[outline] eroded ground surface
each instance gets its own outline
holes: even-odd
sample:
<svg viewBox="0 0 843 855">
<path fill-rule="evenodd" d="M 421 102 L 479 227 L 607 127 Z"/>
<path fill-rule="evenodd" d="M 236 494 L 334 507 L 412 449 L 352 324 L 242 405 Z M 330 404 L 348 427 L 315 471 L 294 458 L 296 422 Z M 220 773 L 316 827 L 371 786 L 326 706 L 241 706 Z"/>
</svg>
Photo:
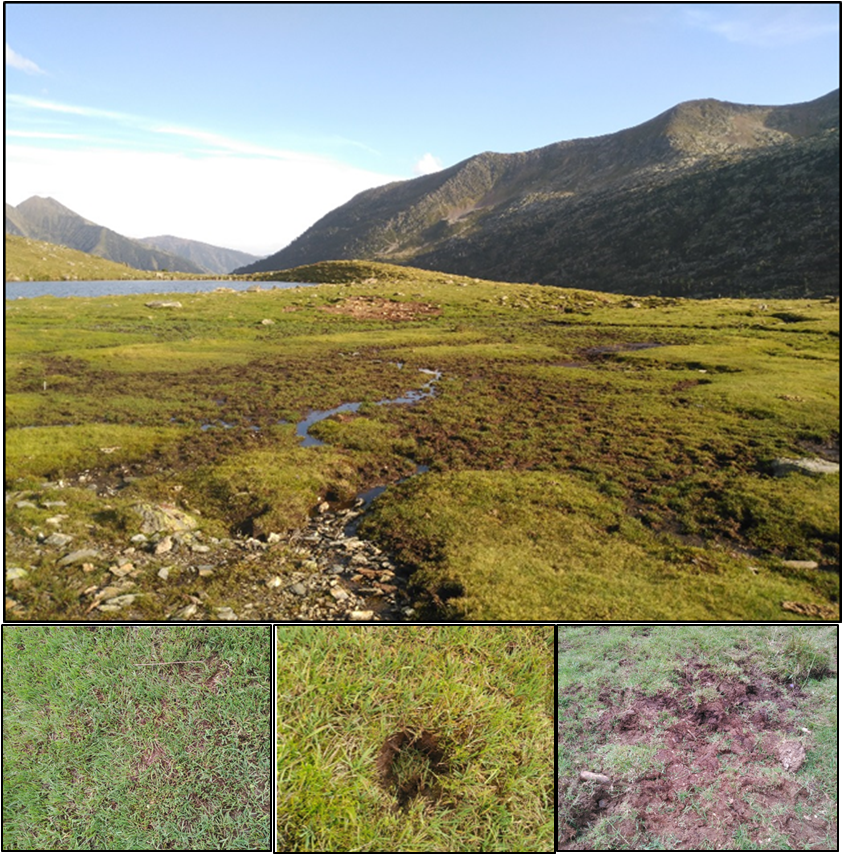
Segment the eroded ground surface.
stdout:
<svg viewBox="0 0 843 855">
<path fill-rule="evenodd" d="M 660 848 L 683 850 L 773 849 L 824 850 L 837 848 L 837 819 L 826 795 L 819 791 L 808 777 L 798 775 L 804 748 L 809 759 L 815 746 L 812 732 L 799 725 L 798 708 L 804 695 L 800 685 L 778 682 L 751 666 L 739 677 L 725 679 L 716 675 L 705 662 L 694 660 L 685 662 L 677 673 L 679 690 L 649 696 L 605 686 L 598 699 L 605 706 L 596 725 L 602 741 L 615 744 L 615 758 L 651 758 L 645 771 L 630 782 L 612 770 L 602 770 L 612 778 L 610 785 L 568 779 L 559 781 L 559 850 L 594 850 L 596 839 L 611 839 L 615 850 Z M 574 684 L 565 691 L 567 713 L 559 725 L 561 742 L 566 718 L 576 715 L 583 686 Z"/>
</svg>

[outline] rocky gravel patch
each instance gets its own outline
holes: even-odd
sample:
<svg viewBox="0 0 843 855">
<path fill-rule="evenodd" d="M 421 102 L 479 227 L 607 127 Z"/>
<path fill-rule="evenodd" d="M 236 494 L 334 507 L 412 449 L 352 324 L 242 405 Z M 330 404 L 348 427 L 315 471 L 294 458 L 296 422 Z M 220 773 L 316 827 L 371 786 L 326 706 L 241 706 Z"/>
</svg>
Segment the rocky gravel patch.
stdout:
<svg viewBox="0 0 843 855">
<path fill-rule="evenodd" d="M 304 528 L 287 534 L 270 533 L 264 540 L 247 537 L 218 538 L 204 533 L 197 518 L 169 504 L 140 503 L 132 508 L 141 519 L 140 530 L 127 535 L 125 544 L 87 544 L 76 534 L 64 534 L 60 527 L 72 514 L 46 520 L 43 527 L 6 528 L 6 616 L 10 619 L 30 619 L 34 601 L 44 602 L 44 587 L 35 581 L 49 566 L 60 582 L 63 574 L 77 601 L 55 619 L 104 620 L 150 619 L 150 611 L 159 605 L 163 620 L 398 621 L 414 617 L 407 590 L 407 581 L 390 557 L 373 544 L 352 534 L 353 524 L 363 512 L 362 499 L 352 507 L 336 510 L 323 502 Z M 43 493 L 6 493 L 6 506 L 52 509 L 57 504 L 49 500 L 56 485 L 47 485 Z M 213 594 L 229 577 L 230 599 Z"/>
</svg>

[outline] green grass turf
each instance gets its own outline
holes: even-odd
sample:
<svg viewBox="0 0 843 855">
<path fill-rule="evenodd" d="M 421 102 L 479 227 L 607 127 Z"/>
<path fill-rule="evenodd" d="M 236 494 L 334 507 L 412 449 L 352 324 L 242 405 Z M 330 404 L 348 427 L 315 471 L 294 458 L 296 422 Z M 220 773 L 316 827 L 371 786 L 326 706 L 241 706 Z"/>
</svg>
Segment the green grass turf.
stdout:
<svg viewBox="0 0 843 855">
<path fill-rule="evenodd" d="M 264 850 L 270 846 L 270 630 L 266 627 L 21 627 L 3 627 L 3 848 L 11 850 Z"/>
</svg>

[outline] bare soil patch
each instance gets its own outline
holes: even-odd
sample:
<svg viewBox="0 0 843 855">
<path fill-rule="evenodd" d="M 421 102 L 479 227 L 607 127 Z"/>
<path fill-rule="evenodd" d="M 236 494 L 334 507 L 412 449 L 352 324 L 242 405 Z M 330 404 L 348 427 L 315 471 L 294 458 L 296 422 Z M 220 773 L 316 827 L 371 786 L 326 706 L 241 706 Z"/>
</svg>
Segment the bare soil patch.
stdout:
<svg viewBox="0 0 843 855">
<path fill-rule="evenodd" d="M 624 746 L 648 746 L 657 749 L 645 773 L 630 783 L 613 775 L 610 784 L 559 780 L 559 850 L 590 850 L 593 844 L 580 840 L 587 830 L 603 819 L 611 827 L 615 838 L 629 842 L 629 849 L 653 848 L 642 841 L 659 840 L 664 848 L 679 850 L 733 849 L 737 840 L 745 840 L 744 848 L 763 848 L 773 832 L 785 837 L 794 850 L 828 849 L 828 840 L 837 841 L 836 817 L 829 814 L 827 799 L 794 776 L 814 746 L 811 734 L 794 723 L 786 711 L 796 709 L 803 694 L 798 684 L 780 683 L 747 663 L 742 676 L 726 679 L 713 673 L 706 663 L 694 660 L 685 662 L 678 673 L 680 689 L 649 696 L 605 686 L 598 697 L 604 707 L 597 726 L 603 742 Z M 572 686 L 566 690 L 573 700 L 584 687 Z"/>
<path fill-rule="evenodd" d="M 428 316 L 438 316 L 442 314 L 442 308 L 433 304 L 410 301 L 400 301 L 371 296 L 359 296 L 346 299 L 337 305 L 325 307 L 324 311 L 334 314 L 341 314 L 350 316 L 356 319 L 377 319 L 393 321 L 405 321 Z"/>
</svg>

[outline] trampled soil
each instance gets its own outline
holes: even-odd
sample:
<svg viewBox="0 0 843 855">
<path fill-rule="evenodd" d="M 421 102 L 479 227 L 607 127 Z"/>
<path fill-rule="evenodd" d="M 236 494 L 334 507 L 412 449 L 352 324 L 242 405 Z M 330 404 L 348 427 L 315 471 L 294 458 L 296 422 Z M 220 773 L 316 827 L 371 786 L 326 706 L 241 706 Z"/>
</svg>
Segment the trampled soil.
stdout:
<svg viewBox="0 0 843 855">
<path fill-rule="evenodd" d="M 325 307 L 324 311 L 331 313 L 348 315 L 356 319 L 374 319 L 396 321 L 413 320 L 420 317 L 442 315 L 442 309 L 438 306 L 428 303 L 408 301 L 400 301 L 371 296 L 355 296 L 347 299 L 335 306 Z"/>
<path fill-rule="evenodd" d="M 827 795 L 811 791 L 795 774 L 812 745 L 811 735 L 789 721 L 785 712 L 796 707 L 803 693 L 798 685 L 779 682 L 747 665 L 742 678 L 726 679 L 714 675 L 704 662 L 689 661 L 679 673 L 680 690 L 648 697 L 606 685 L 598 698 L 605 707 L 597 726 L 606 743 L 616 745 L 659 746 L 649 770 L 637 780 L 605 784 L 575 780 L 560 780 L 558 794 L 560 820 L 558 850 L 592 850 L 593 844 L 581 839 L 603 816 L 613 824 L 612 837 L 628 842 L 628 849 L 652 848 L 652 840 L 659 840 L 663 848 L 678 850 L 726 850 L 738 848 L 769 848 L 770 834 L 783 835 L 794 850 L 824 850 L 837 841 L 836 818 L 830 814 Z M 576 684 L 566 689 L 576 711 L 576 697 L 584 688 Z M 657 722 L 667 726 L 654 735 Z M 744 840 L 744 845 L 736 847 L 735 838 Z"/>
</svg>

